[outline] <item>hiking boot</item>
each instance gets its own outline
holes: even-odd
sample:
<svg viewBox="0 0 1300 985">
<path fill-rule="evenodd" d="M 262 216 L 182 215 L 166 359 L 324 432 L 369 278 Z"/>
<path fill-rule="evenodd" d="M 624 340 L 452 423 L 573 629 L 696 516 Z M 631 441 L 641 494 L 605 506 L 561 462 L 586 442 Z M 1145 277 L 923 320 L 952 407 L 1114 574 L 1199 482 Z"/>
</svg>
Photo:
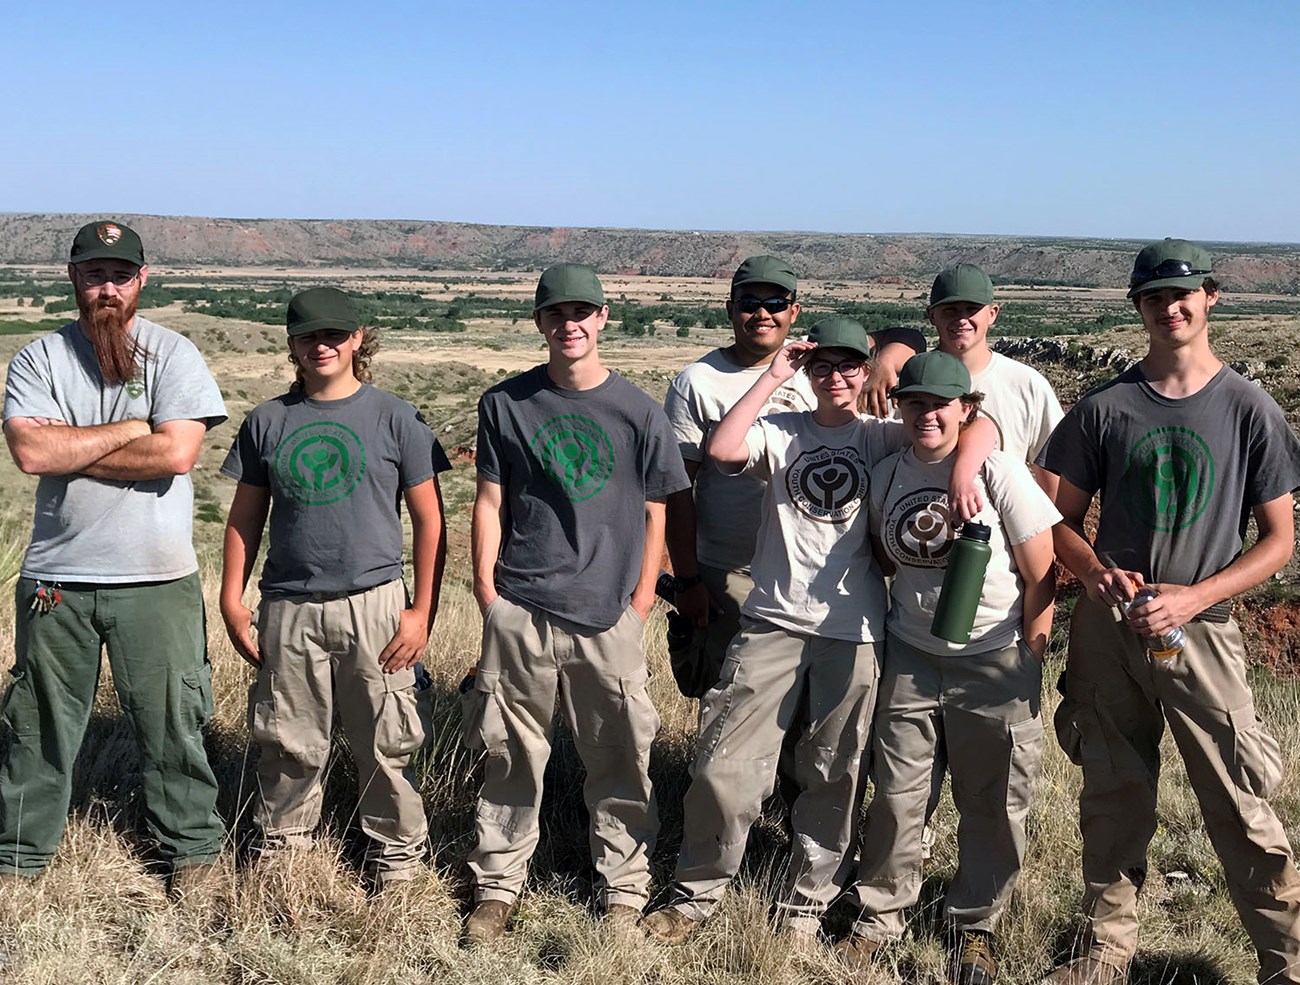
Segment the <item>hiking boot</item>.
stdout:
<svg viewBox="0 0 1300 985">
<path fill-rule="evenodd" d="M 874 962 L 876 954 L 884 947 L 885 942 L 865 937 L 855 933 L 839 941 L 832 946 L 832 951 L 840 961 L 851 969 L 860 970 L 870 967 Z"/>
<path fill-rule="evenodd" d="M 630 905 L 614 903 L 608 906 L 601 922 L 607 927 L 617 932 L 632 931 L 640 931 L 640 924 L 643 916 L 639 909 Z"/>
<path fill-rule="evenodd" d="M 1089 955 L 1069 961 L 1059 966 L 1043 980 L 1043 985 L 1123 985 L 1128 976 L 1127 968 L 1116 966 Z"/>
<path fill-rule="evenodd" d="M 981 931 L 964 931 L 959 935 L 958 948 L 954 951 L 950 975 L 951 985 L 992 985 L 997 975 L 998 964 L 993 954 L 991 933 Z"/>
<path fill-rule="evenodd" d="M 821 953 L 822 949 L 820 938 L 818 933 L 787 926 L 780 930 L 780 940 L 786 944 L 791 954 L 798 956 L 812 956 Z"/>
<path fill-rule="evenodd" d="M 187 902 L 210 903 L 221 888 L 223 879 L 220 867 L 214 862 L 203 862 L 175 868 L 171 874 L 168 889 L 173 900 L 178 903 Z"/>
<path fill-rule="evenodd" d="M 500 938 L 506 931 L 506 925 L 514 909 L 514 905 L 498 900 L 485 900 L 476 904 L 466 921 L 463 937 L 463 941 L 466 946 L 480 945 L 492 942 Z"/>
<path fill-rule="evenodd" d="M 702 923 L 674 908 L 666 908 L 651 913 L 640 920 L 640 925 L 648 936 L 663 943 L 675 944 L 684 942 L 696 933 Z"/>
</svg>

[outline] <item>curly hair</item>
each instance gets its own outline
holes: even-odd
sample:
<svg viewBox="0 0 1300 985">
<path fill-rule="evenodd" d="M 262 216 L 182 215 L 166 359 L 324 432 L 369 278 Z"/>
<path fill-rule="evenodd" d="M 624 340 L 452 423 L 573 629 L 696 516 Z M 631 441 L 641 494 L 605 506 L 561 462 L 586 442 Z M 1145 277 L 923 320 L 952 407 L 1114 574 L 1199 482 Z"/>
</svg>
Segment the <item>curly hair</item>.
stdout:
<svg viewBox="0 0 1300 985">
<path fill-rule="evenodd" d="M 374 356 L 380 348 L 380 334 L 378 328 L 368 327 L 363 330 L 361 343 L 352 355 L 352 373 L 359 382 L 368 383 L 373 379 L 369 367 Z M 304 373 L 290 346 L 287 358 L 295 370 L 295 380 L 290 388 L 290 392 L 297 393 L 305 390 Z"/>
<path fill-rule="evenodd" d="M 985 396 L 982 392 L 974 391 L 959 398 L 966 413 L 966 415 L 961 425 L 962 429 L 968 426 L 976 419 L 980 407 L 983 401 Z"/>
</svg>

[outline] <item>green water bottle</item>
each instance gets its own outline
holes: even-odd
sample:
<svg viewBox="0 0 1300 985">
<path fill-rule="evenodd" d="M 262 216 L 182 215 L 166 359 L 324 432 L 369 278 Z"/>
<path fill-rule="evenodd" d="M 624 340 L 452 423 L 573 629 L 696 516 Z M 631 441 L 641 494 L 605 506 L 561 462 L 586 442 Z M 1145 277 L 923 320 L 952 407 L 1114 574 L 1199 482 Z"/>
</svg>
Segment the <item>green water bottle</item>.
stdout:
<svg viewBox="0 0 1300 985">
<path fill-rule="evenodd" d="M 957 644 L 968 644 L 984 585 L 985 576 L 991 553 L 990 545 L 991 529 L 986 525 L 969 521 L 963 524 L 961 537 L 955 541 L 948 556 L 946 570 L 930 632 L 935 636 Z"/>
</svg>

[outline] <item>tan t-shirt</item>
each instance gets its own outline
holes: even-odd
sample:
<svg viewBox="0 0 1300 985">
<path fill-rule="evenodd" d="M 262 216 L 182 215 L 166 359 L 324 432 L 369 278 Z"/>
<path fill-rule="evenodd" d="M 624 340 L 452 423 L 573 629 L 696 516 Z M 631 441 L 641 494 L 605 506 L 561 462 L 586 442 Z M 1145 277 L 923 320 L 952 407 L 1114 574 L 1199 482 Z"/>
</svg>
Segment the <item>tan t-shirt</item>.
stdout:
<svg viewBox="0 0 1300 985">
<path fill-rule="evenodd" d="M 1048 381 L 1035 369 L 993 351 L 990 363 L 979 373 L 972 376 L 973 389 L 984 394 L 979 416 L 989 418 L 997 428 L 999 449 L 1010 453 L 1021 461 L 1033 462 L 1064 413 Z"/>
<path fill-rule="evenodd" d="M 1023 583 L 1011 547 L 1026 542 L 1061 519 L 1060 514 L 1032 477 L 1027 465 L 1006 452 L 992 452 L 977 480 L 985 506 L 974 519 L 992 528 L 991 557 L 969 644 L 958 645 L 931 635 L 930 628 L 955 534 L 946 496 L 955 455 L 935 464 L 919 462 L 910 448 L 878 464 L 871 473 L 871 526 L 898 570 L 891 584 L 888 631 L 917 648 L 936 654 L 962 654 L 986 652 L 1007 646 L 1022 636 Z"/>
<path fill-rule="evenodd" d="M 748 391 L 766 370 L 767 366 L 741 367 L 728 358 L 723 349 L 715 349 L 681 371 L 672 383 L 663 403 L 684 461 L 700 463 L 694 491 L 697 516 L 697 558 L 702 564 L 727 570 L 747 570 L 753 557 L 765 482 L 750 475 L 723 476 L 706 457 L 705 446 L 709 435 L 729 409 Z M 784 411 L 807 411 L 816 408 L 816 399 L 806 374 L 801 372 L 775 391 L 763 409 L 762 415 Z"/>
<path fill-rule="evenodd" d="M 747 433 L 748 458 L 745 473 L 768 481 L 751 573 L 755 587 L 741 608 L 744 614 L 793 631 L 861 643 L 884 639 L 886 600 L 883 578 L 870 549 L 867 498 L 871 467 L 905 445 L 901 423 L 860 419 L 835 428 L 818 425 L 811 413 L 780 413 L 759 419 Z"/>
</svg>

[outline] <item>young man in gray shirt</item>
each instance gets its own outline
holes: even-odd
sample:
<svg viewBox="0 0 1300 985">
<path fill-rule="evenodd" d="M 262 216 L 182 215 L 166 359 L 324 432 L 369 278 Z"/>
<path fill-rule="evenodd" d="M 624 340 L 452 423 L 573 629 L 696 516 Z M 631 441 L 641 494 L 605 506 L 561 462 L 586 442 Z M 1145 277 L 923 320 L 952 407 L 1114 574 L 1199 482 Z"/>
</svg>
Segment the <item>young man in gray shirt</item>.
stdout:
<svg viewBox="0 0 1300 985">
<path fill-rule="evenodd" d="M 72 787 L 72 768 L 92 710 L 99 678 L 101 648 L 106 648 L 121 706 L 131 721 L 140 754 L 145 823 L 178 895 L 210 882 L 224 827 L 215 810 L 217 784 L 205 752 L 202 731 L 213 710 L 197 559 L 192 544 L 192 470 L 206 432 L 227 418 L 221 394 L 197 350 L 188 340 L 135 314 L 148 272 L 139 235 L 123 224 L 104 220 L 84 226 L 74 238 L 68 272 L 76 293 L 79 319 L 24 347 L 11 361 L 6 386 L 3 431 L 18 468 L 39 477 L 34 529 L 16 588 L 16 661 L 2 707 L 12 738 L 0 775 L 0 874 L 35 877 L 49 864 L 64 831 Z"/>
<path fill-rule="evenodd" d="M 650 748 L 660 722 L 647 691 L 648 675 L 641 642 L 663 551 L 664 498 L 689 485 L 666 418 L 650 397 L 601 364 L 596 344 L 609 316 L 603 289 L 590 267 L 562 263 L 543 272 L 536 291 L 534 320 L 548 347 L 548 362 L 492 387 L 479 402 L 478 481 L 472 524 L 474 591 L 484 616 L 482 654 L 465 701 L 467 745 L 487 752 L 476 822 L 477 844 L 467 860 L 474 879 L 474 906 L 465 927 L 466 943 L 483 944 L 503 934 L 539 839 L 539 808 L 557 698 L 587 772 L 584 792 L 591 819 L 591 849 L 606 917 L 618 927 L 633 928 L 648 897 L 650 859 L 658 829 L 657 809 L 647 772 Z"/>
<path fill-rule="evenodd" d="M 1277 788 L 1283 767 L 1279 746 L 1256 715 L 1241 634 L 1231 616 L 1234 597 L 1265 581 L 1286 564 L 1294 547 L 1293 492 L 1300 484 L 1300 445 L 1274 400 L 1221 363 L 1209 343 L 1208 319 L 1220 296 L 1208 251 L 1184 240 L 1167 239 L 1144 248 L 1135 259 L 1129 292 L 1150 339 L 1142 362 L 1082 398 L 1054 431 L 1038 462 L 1061 477 L 1056 502 L 1063 519 L 1055 529 L 1055 552 L 1086 589 L 1073 611 L 1063 701 L 1056 714 L 1057 739 L 1084 774 L 1080 807 L 1086 934 L 1076 955 L 1047 978 L 1054 985 L 1120 985 L 1138 942 L 1137 896 L 1147 874 L 1147 848 L 1155 832 L 1161 737 L 1167 727 L 1176 741 L 1235 908 L 1258 953 L 1260 982 L 1300 982 L 1300 880 L 1285 830 L 1267 799 Z M 1111 615 L 1145 584 L 1159 593 L 1120 621 Z M 1091 501 L 1099 494 L 1101 509 L 1095 544 L 1087 539 L 1083 523 Z M 1157 639 L 1181 626 L 1186 637 L 1181 652 L 1166 654 Z M 1248 521 L 1253 517 L 1260 536 L 1243 552 Z"/>
</svg>

